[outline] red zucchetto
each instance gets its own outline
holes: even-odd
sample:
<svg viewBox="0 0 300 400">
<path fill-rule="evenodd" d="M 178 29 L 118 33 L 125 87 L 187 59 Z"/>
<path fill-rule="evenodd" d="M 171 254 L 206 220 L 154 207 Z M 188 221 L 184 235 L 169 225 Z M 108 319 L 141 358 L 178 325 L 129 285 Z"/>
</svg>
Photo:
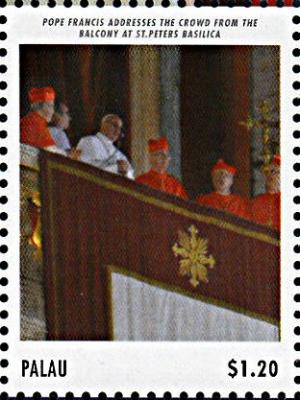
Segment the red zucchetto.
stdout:
<svg viewBox="0 0 300 400">
<path fill-rule="evenodd" d="M 51 87 L 45 87 L 41 88 L 32 88 L 28 93 L 28 95 L 30 103 L 43 102 L 47 102 L 54 101 L 55 99 L 55 92 L 53 88 Z"/>
<path fill-rule="evenodd" d="M 20 139 L 22 143 L 35 147 L 42 148 L 50 147 L 55 145 L 55 143 L 48 128 L 48 119 L 51 119 L 54 109 L 54 104 L 50 106 L 49 102 L 54 102 L 55 98 L 55 90 L 51 87 L 45 87 L 41 88 L 33 88 L 27 93 L 31 104 L 40 103 L 49 103 L 45 111 L 43 107 L 38 110 L 32 110 L 20 120 Z"/>
<path fill-rule="evenodd" d="M 225 170 L 231 174 L 234 175 L 236 174 L 237 170 L 236 168 L 230 165 L 223 161 L 223 159 L 219 159 L 215 165 L 213 167 L 211 171 L 212 174 L 219 170 Z"/>
<path fill-rule="evenodd" d="M 150 139 L 148 142 L 148 151 L 151 153 L 158 151 L 165 151 L 165 152 L 169 150 L 169 144 L 166 138 L 164 137 L 162 137 L 158 139 Z"/>
</svg>

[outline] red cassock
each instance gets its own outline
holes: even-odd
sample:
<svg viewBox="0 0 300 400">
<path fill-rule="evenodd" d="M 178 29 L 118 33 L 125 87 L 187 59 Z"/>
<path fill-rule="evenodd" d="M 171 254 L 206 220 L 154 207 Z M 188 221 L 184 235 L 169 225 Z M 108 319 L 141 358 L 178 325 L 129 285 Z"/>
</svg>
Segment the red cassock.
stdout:
<svg viewBox="0 0 300 400">
<path fill-rule="evenodd" d="M 247 200 L 239 196 L 234 194 L 224 195 L 214 192 L 209 194 L 199 196 L 196 200 L 198 204 L 204 205 L 231 213 L 238 216 L 243 218 L 250 219 L 249 206 Z"/>
<path fill-rule="evenodd" d="M 252 216 L 254 221 L 260 224 L 263 224 L 272 227 L 277 230 L 280 230 L 280 202 L 281 196 L 280 192 L 276 193 L 267 193 L 260 195 L 256 197 L 252 200 Z"/>
<path fill-rule="evenodd" d="M 36 147 L 46 147 L 50 146 L 55 145 L 55 143 L 47 126 L 47 121 L 43 118 L 36 112 L 29 112 L 26 116 L 22 118 L 20 123 L 21 127 L 20 126 L 21 134 L 21 143 L 27 144 Z"/>
<path fill-rule="evenodd" d="M 174 177 L 166 173 L 159 173 L 153 170 L 151 170 L 144 174 L 137 177 L 135 181 L 167 193 L 169 193 L 187 200 L 188 196 L 182 184 Z"/>
</svg>

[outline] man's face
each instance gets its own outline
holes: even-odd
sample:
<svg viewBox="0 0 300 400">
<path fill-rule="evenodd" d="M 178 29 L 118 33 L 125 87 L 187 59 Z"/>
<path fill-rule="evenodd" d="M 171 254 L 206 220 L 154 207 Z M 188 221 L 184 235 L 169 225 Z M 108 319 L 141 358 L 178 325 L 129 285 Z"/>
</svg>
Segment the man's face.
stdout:
<svg viewBox="0 0 300 400">
<path fill-rule="evenodd" d="M 268 169 L 267 173 L 266 174 L 266 179 L 267 191 L 275 193 L 280 191 L 280 167 L 277 165 L 271 164 Z"/>
<path fill-rule="evenodd" d="M 71 119 L 69 111 L 69 109 L 65 104 L 61 104 L 60 108 L 59 117 L 59 126 L 63 129 L 68 129 L 70 124 Z"/>
<path fill-rule="evenodd" d="M 41 110 L 43 116 L 48 123 L 50 122 L 53 116 L 54 112 L 54 101 L 50 101 L 52 102 L 45 102 Z"/>
<path fill-rule="evenodd" d="M 170 157 L 168 151 L 160 150 L 149 154 L 151 155 L 149 157 L 150 164 L 152 169 L 160 173 L 162 173 L 166 172 L 170 162 Z"/>
<path fill-rule="evenodd" d="M 225 193 L 230 193 L 230 190 L 233 183 L 233 175 L 228 172 L 229 171 L 223 170 L 218 170 L 214 172 L 212 176 L 212 180 L 213 186 L 216 192 Z"/>
<path fill-rule="evenodd" d="M 55 114 L 55 118 L 57 122 L 57 126 L 58 126 L 63 129 L 68 129 L 70 125 L 71 117 L 70 118 L 69 108 L 64 104 L 62 104 L 61 103 L 59 112 L 56 112 Z"/>
<path fill-rule="evenodd" d="M 112 142 L 116 142 L 119 139 L 121 132 L 123 124 L 121 119 L 119 118 L 115 118 L 106 122 L 105 121 L 101 127 L 101 132 L 107 136 Z"/>
</svg>

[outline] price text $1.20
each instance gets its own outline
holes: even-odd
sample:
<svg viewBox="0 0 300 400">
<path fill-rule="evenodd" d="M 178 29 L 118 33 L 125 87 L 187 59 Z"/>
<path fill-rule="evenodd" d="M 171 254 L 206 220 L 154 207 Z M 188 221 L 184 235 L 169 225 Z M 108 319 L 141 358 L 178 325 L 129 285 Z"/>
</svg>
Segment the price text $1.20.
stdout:
<svg viewBox="0 0 300 400">
<path fill-rule="evenodd" d="M 272 360 L 271 361 L 259 360 L 255 366 L 250 368 L 247 364 L 247 360 L 243 360 L 237 361 L 235 359 L 231 359 L 228 363 L 229 370 L 228 375 L 232 378 L 237 376 L 244 377 L 276 377 L 278 373 L 278 365 L 276 361 Z"/>
</svg>

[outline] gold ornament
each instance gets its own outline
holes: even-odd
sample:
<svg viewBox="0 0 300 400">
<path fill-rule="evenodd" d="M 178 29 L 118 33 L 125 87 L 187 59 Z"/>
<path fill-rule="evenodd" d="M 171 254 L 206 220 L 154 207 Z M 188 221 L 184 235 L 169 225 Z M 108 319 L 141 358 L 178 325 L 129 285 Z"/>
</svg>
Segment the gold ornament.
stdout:
<svg viewBox="0 0 300 400">
<path fill-rule="evenodd" d="M 278 154 L 279 150 L 278 146 L 276 142 L 272 136 L 272 127 L 276 128 L 279 121 L 274 121 L 272 114 L 272 105 L 270 100 L 266 99 L 259 104 L 257 110 L 260 116 L 257 118 L 255 118 L 250 115 L 248 116 L 246 121 L 241 121 L 239 125 L 246 127 L 247 130 L 250 131 L 255 128 L 260 130 L 262 135 L 262 140 L 263 146 L 261 158 L 263 163 L 262 168 L 264 172 L 269 165 L 272 159 L 274 154 Z"/>
<path fill-rule="evenodd" d="M 32 192 L 31 196 L 31 200 L 34 205 L 39 208 L 41 207 L 40 193 L 36 191 L 34 192 Z"/>
<path fill-rule="evenodd" d="M 34 255 L 35 259 L 40 260 L 41 260 L 42 256 L 42 235 L 41 222 L 41 218 L 40 214 L 41 206 L 40 193 L 38 192 L 33 192 L 31 196 L 31 201 L 36 208 L 37 216 L 37 220 L 35 226 L 32 227 L 32 235 L 29 241 L 30 244 L 35 247 Z"/>
<path fill-rule="evenodd" d="M 212 269 L 215 264 L 215 260 L 212 255 L 207 256 L 208 239 L 205 239 L 198 236 L 198 229 L 192 224 L 188 230 L 190 234 L 180 230 L 178 233 L 178 243 L 175 243 L 172 248 L 174 255 L 182 258 L 179 262 L 180 267 L 179 270 L 179 274 L 183 276 L 189 276 L 190 280 L 189 281 L 193 287 L 197 287 L 200 281 L 208 283 L 208 279 L 207 277 L 208 273 L 207 266 Z"/>
</svg>

